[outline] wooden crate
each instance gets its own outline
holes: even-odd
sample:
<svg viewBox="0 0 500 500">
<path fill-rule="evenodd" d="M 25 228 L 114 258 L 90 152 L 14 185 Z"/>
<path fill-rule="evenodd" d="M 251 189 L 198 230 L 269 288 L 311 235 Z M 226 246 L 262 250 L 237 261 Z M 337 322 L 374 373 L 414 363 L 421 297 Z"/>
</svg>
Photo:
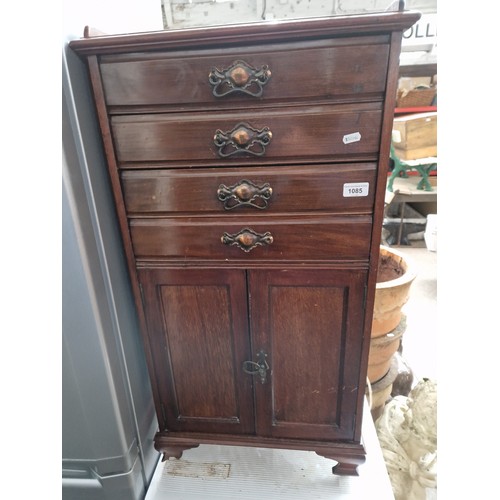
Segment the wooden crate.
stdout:
<svg viewBox="0 0 500 500">
<path fill-rule="evenodd" d="M 396 153 L 400 159 L 405 160 L 417 159 L 427 157 L 437 156 L 437 112 L 428 112 L 402 116 L 394 118 L 393 127 L 393 142 Z"/>
</svg>

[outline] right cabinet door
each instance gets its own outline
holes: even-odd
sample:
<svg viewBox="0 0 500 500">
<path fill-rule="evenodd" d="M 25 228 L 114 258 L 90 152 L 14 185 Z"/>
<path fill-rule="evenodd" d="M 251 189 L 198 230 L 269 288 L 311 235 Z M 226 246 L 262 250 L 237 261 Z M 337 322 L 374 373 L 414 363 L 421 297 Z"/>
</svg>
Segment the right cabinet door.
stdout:
<svg viewBox="0 0 500 500">
<path fill-rule="evenodd" d="M 320 440 L 353 439 L 357 396 L 360 389 L 359 382 L 363 333 L 365 291 L 367 270 L 310 270 L 284 269 L 280 270 L 255 270 L 249 272 L 250 314 L 253 356 L 258 357 L 261 351 L 267 354 L 268 375 L 263 382 L 257 376 L 255 381 L 256 411 L 256 432 L 261 436 Z"/>
</svg>

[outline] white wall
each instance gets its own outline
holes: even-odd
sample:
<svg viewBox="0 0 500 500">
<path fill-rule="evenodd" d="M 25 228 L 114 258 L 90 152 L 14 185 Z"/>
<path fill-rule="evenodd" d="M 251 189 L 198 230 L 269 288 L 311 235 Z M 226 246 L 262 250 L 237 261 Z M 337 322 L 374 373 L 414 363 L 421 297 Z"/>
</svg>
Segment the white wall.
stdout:
<svg viewBox="0 0 500 500">
<path fill-rule="evenodd" d="M 88 25 L 103 32 L 113 34 L 162 30 L 163 28 L 161 5 L 161 0 L 63 0 L 63 34 L 65 38 L 79 38 L 83 36 L 84 27 Z"/>
</svg>

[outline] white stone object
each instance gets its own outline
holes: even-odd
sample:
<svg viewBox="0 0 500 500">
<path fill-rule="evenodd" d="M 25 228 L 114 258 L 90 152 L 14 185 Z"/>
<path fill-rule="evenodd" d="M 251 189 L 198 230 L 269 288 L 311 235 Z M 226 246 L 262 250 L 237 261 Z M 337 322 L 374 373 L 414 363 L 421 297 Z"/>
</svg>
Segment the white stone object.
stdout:
<svg viewBox="0 0 500 500">
<path fill-rule="evenodd" d="M 437 382 L 427 379 L 422 379 L 410 392 L 408 397 L 400 396 L 395 397 L 386 405 L 382 414 L 376 422 L 376 428 L 386 465 L 393 489 L 395 500 L 428 500 L 436 498 L 437 478 Z"/>
</svg>

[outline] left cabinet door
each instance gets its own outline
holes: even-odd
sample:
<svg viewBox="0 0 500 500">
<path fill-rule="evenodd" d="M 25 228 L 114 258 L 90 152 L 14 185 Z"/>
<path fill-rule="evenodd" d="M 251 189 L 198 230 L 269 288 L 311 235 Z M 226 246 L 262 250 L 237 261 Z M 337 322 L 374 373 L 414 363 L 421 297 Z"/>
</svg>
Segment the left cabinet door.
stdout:
<svg viewBox="0 0 500 500">
<path fill-rule="evenodd" d="M 156 382 L 166 423 L 160 431 L 199 432 L 240 434 L 254 434 L 253 385 L 252 377 L 243 376 L 242 366 L 251 357 L 248 318 L 246 275 L 244 270 L 182 269 L 162 268 L 158 269 L 140 269 L 138 275 L 142 288 Z"/>
</svg>

